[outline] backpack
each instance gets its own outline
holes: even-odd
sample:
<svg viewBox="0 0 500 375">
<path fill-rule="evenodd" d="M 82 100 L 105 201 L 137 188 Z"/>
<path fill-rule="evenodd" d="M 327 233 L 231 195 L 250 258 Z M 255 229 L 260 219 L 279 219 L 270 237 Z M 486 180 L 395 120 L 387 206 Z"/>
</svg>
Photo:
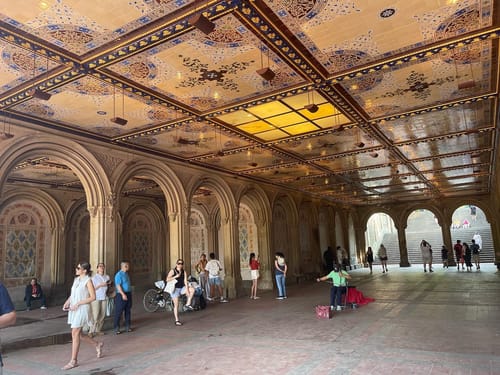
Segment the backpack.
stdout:
<svg viewBox="0 0 500 375">
<path fill-rule="evenodd" d="M 201 309 L 205 309 L 207 305 L 206 301 L 204 297 L 203 292 L 199 297 L 199 308 Z"/>
</svg>

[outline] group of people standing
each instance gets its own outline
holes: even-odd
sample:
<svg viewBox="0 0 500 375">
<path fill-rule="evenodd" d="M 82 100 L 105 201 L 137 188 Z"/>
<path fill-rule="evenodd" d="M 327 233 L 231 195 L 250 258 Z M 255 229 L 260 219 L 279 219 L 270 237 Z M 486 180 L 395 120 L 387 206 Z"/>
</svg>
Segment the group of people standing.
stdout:
<svg viewBox="0 0 500 375">
<path fill-rule="evenodd" d="M 472 271 L 473 263 L 475 264 L 476 270 L 480 270 L 480 254 L 482 246 L 482 240 L 480 235 L 477 231 L 472 240 L 470 246 L 465 242 L 461 242 L 461 240 L 457 240 L 456 244 L 455 244 L 453 249 L 455 253 L 456 262 L 458 272 L 460 269 L 465 270 L 466 267 L 467 272 Z"/>
</svg>

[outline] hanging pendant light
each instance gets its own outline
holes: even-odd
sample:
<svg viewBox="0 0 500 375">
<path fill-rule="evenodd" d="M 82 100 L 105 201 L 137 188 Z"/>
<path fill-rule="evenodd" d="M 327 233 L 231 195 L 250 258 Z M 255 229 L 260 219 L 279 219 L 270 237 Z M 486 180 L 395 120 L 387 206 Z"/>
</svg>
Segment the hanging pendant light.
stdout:
<svg viewBox="0 0 500 375">
<path fill-rule="evenodd" d="M 113 118 L 110 119 L 110 121 L 117 124 L 121 126 L 125 126 L 128 122 L 129 121 L 124 118 L 124 89 L 122 87 L 122 115 L 123 117 L 120 117 L 116 116 L 115 93 L 115 86 L 113 86 Z"/>
</svg>

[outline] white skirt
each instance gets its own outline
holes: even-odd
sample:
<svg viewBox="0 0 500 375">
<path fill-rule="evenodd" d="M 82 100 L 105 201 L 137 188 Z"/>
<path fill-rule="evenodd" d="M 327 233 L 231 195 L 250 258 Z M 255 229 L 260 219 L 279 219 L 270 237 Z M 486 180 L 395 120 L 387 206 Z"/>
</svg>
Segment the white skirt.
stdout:
<svg viewBox="0 0 500 375">
<path fill-rule="evenodd" d="M 257 280 L 259 277 L 259 270 L 251 270 L 251 279 L 253 280 Z"/>
</svg>

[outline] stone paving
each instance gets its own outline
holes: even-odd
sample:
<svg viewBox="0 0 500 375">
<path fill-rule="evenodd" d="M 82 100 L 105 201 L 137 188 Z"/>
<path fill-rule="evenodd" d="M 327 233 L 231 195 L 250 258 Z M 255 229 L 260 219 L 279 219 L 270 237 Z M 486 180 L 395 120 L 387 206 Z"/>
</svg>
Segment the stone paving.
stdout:
<svg viewBox="0 0 500 375">
<path fill-rule="evenodd" d="M 459 272 L 454 268 L 444 270 L 437 265 L 434 273 L 424 273 L 421 267 L 400 268 L 393 265 L 385 275 L 377 268 L 372 275 L 365 269 L 351 271 L 353 278 L 351 284 L 376 301 L 368 305 L 336 313 L 331 320 L 319 320 L 315 318 L 314 305 L 329 303 L 329 285 L 312 283 L 289 285 L 289 299 L 276 301 L 274 292 L 263 292 L 260 299 L 239 298 L 226 304 L 212 303 L 203 311 L 182 314 L 183 327 L 175 327 L 172 312 L 145 313 L 138 292 L 135 298 L 133 312 L 133 332 L 115 335 L 109 330 L 104 337 L 104 357 L 97 360 L 94 348 L 82 342 L 79 358 L 79 367 L 65 372 L 73 374 L 199 374 L 416 374 L 500 374 L 500 274 L 493 265 L 483 265 L 480 272 Z M 18 313 L 20 325 L 4 329 L 0 332 L 4 345 L 4 375 L 31 374 L 63 374 L 60 368 L 70 360 L 70 331 L 60 307 L 50 307 L 45 311 L 39 310 Z"/>
</svg>

